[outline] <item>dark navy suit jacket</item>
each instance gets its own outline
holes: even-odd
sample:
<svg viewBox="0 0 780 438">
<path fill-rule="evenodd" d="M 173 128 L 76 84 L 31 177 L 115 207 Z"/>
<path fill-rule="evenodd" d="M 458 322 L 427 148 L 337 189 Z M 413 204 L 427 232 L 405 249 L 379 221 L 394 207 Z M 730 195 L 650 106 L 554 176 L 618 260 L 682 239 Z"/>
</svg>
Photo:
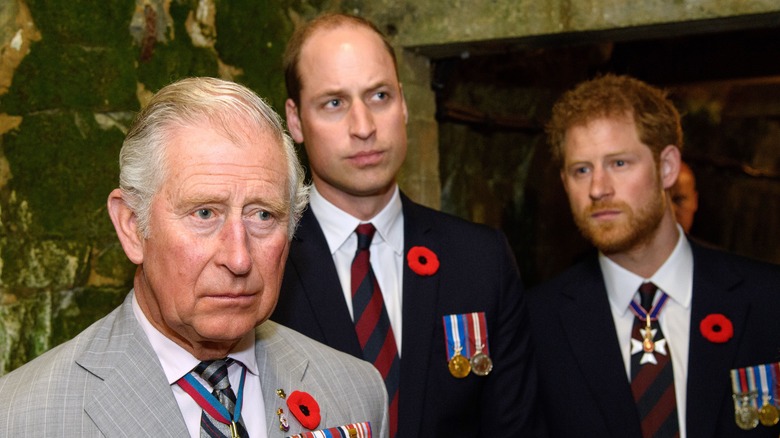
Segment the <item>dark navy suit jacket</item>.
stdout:
<svg viewBox="0 0 780 438">
<path fill-rule="evenodd" d="M 535 367 L 531 363 L 530 336 L 522 286 L 515 260 L 503 233 L 483 225 L 474 224 L 414 203 L 402 194 L 404 222 L 404 257 L 412 246 L 425 246 L 437 255 L 440 262 L 439 271 L 431 276 L 421 276 L 413 272 L 404 259 L 402 317 L 403 318 L 398 436 L 403 438 L 453 436 L 461 437 L 504 436 L 508 437 L 533 436 L 529 425 L 539 419 L 532 413 L 536 387 Z M 361 351 L 326 240 L 313 213 L 308 209 L 304 214 L 291 246 L 279 302 L 272 319 L 339 350 L 361 357 Z M 470 374 L 466 378 L 456 379 L 449 373 L 443 322 L 443 315 L 484 312 L 487 320 L 488 347 L 495 366 L 487 377 Z"/>
<path fill-rule="evenodd" d="M 529 294 L 529 312 L 532 323 L 532 335 L 539 367 L 539 394 L 550 435 L 554 437 L 607 437 L 624 438 L 641 437 L 639 421 L 619 346 L 605 286 L 597 257 L 593 254 L 554 279 L 535 288 Z M 761 425 L 747 432 L 736 427 L 729 369 L 780 361 L 780 267 L 750 260 L 691 242 L 694 265 L 687 389 L 687 434 L 689 438 L 778 436 L 780 425 L 770 428 Z M 699 328 L 701 320 L 713 313 L 724 314 L 733 323 L 734 337 L 726 343 L 716 344 L 704 338 Z"/>
</svg>

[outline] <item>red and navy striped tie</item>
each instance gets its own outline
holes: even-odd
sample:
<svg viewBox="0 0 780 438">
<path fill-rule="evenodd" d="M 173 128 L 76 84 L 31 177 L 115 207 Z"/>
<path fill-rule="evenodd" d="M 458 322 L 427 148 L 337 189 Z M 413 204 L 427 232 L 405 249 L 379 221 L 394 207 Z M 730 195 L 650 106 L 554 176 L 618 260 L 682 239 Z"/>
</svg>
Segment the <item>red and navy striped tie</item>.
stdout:
<svg viewBox="0 0 780 438">
<path fill-rule="evenodd" d="M 359 342 L 363 352 L 363 358 L 374 364 L 384 379 L 389 399 L 390 437 L 394 437 L 397 431 L 400 367 L 400 361 L 393 332 L 380 289 L 371 266 L 369 249 L 375 230 L 373 224 L 367 223 L 358 226 L 356 230 L 358 245 L 351 269 L 351 287 L 355 327 Z"/>
<path fill-rule="evenodd" d="M 665 438 L 679 437 L 679 430 L 674 383 L 673 367 L 670 356 L 671 352 L 670 348 L 666 345 L 666 355 L 655 351 L 647 354 L 653 354 L 657 363 L 648 362 L 640 365 L 641 359 L 644 353 L 633 354 L 631 360 L 631 387 L 640 417 L 643 438 Z M 648 314 L 653 314 L 652 304 L 657 288 L 654 284 L 649 282 L 641 285 L 639 289 L 642 309 Z M 641 330 L 645 329 L 647 321 L 637 317 L 634 322 L 632 338 L 642 340 Z M 664 337 L 657 319 L 651 321 L 651 330 L 655 331 L 654 341 L 657 345 Z"/>
</svg>

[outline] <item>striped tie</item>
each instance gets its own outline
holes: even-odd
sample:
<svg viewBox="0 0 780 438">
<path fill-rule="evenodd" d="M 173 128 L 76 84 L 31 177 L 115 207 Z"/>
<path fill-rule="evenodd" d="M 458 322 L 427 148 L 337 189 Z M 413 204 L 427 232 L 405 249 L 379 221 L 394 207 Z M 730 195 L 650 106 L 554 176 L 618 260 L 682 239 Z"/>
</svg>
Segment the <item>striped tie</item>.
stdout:
<svg viewBox="0 0 780 438">
<path fill-rule="evenodd" d="M 228 411 L 233 416 L 236 401 L 236 397 L 231 387 L 228 376 L 228 367 L 233 361 L 231 358 L 200 362 L 193 371 L 209 383 L 213 389 L 212 393 Z M 222 438 L 231 436 L 229 425 L 220 422 L 213 418 L 204 410 L 201 417 L 201 438 Z M 243 424 L 243 418 L 236 425 L 239 436 L 243 438 L 248 438 L 248 434 Z"/>
<path fill-rule="evenodd" d="M 375 230 L 372 224 L 368 223 L 359 225 L 356 230 L 358 241 L 358 247 L 351 268 L 351 287 L 355 327 L 359 342 L 363 352 L 363 358 L 374 364 L 384 379 L 389 398 L 390 432 L 390 438 L 396 436 L 397 428 L 399 389 L 400 361 L 393 332 L 380 290 L 371 266 L 369 249 Z"/>
<path fill-rule="evenodd" d="M 679 431 L 672 363 L 670 357 L 671 351 L 666 343 L 657 318 L 651 322 L 651 333 L 655 332 L 651 338 L 654 342 L 655 346 L 652 351 L 632 349 L 631 366 L 631 387 L 641 420 L 642 434 L 644 438 L 655 438 L 678 437 Z M 642 307 L 648 315 L 653 313 L 652 304 L 658 287 L 649 282 L 641 285 L 639 289 Z M 636 345 L 643 340 L 646 329 L 646 319 L 635 318 L 632 336 L 632 344 Z M 646 360 L 652 357 L 655 360 Z"/>
</svg>

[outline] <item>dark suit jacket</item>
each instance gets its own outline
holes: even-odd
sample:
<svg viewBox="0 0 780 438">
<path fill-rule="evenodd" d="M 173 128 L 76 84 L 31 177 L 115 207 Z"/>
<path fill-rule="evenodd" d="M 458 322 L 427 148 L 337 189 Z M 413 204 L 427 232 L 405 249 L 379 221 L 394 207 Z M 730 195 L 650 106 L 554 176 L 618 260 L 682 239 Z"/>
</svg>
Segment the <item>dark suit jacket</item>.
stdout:
<svg viewBox="0 0 780 438">
<path fill-rule="evenodd" d="M 532 335 L 539 367 L 539 393 L 550 434 L 554 437 L 611 437 L 622 438 L 641 437 L 639 421 L 618 343 L 605 286 L 597 257 L 593 254 L 558 277 L 533 289 L 529 295 L 529 310 L 532 326 Z M 694 269 L 687 386 L 687 430 L 689 438 L 778 436 L 780 426 L 769 428 L 761 425 L 747 433 L 736 427 L 729 369 L 780 361 L 780 267 L 753 261 L 717 250 L 709 249 L 692 242 Z M 712 313 L 725 314 L 734 326 L 734 338 L 723 344 L 712 343 L 702 336 L 699 326 L 703 318 Z"/>
<path fill-rule="evenodd" d="M 474 224 L 416 204 L 402 195 L 405 255 L 412 246 L 425 246 L 434 252 L 440 260 L 440 268 L 434 276 L 424 277 L 413 272 L 405 262 L 403 273 L 403 317 L 398 436 L 402 438 L 451 436 L 464 437 L 492 436 L 496 433 L 509 437 L 523 436 L 530 422 L 537 419 L 531 412 L 536 384 L 535 368 L 530 363 L 530 337 L 522 287 L 516 263 L 503 234 L 486 226 Z M 304 214 L 291 247 L 280 298 L 273 319 L 337 349 L 361 358 L 361 351 L 326 240 L 313 213 L 309 210 Z M 472 374 L 460 380 L 449 374 L 442 316 L 484 311 L 487 320 L 488 346 L 495 367 L 486 378 Z"/>
</svg>

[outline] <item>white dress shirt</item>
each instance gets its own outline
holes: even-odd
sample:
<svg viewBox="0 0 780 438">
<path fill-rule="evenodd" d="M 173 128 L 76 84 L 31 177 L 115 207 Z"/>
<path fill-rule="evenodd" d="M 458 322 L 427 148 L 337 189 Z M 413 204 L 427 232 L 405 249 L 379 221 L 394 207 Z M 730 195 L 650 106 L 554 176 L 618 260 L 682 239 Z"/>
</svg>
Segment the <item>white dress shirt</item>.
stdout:
<svg viewBox="0 0 780 438">
<path fill-rule="evenodd" d="M 680 434 L 680 438 L 686 438 L 685 419 L 686 415 L 687 366 L 688 362 L 693 276 L 693 257 L 690 245 L 682 230 L 678 225 L 679 238 L 674 250 L 657 272 L 647 279 L 641 277 L 623 268 L 599 252 L 599 260 L 607 291 L 618 339 L 621 347 L 627 378 L 631 379 L 631 336 L 635 315 L 628 309 L 632 300 L 639 302 L 637 291 L 641 284 L 648 281 L 652 282 L 670 297 L 658 317 L 659 324 L 671 351 Z M 657 293 L 656 300 L 661 296 Z"/>
<path fill-rule="evenodd" d="M 151 324 L 142 311 L 134 293 L 132 301 L 134 314 L 149 340 L 159 360 L 180 409 L 191 438 L 199 438 L 202 409 L 176 382 L 195 368 L 201 362 L 187 351 L 164 335 Z M 234 347 L 234 351 L 227 356 L 242 363 L 247 369 L 243 391 L 242 419 L 249 436 L 262 438 L 267 437 L 265 411 L 254 347 L 254 330 Z M 233 362 L 228 371 L 231 387 L 237 395 L 241 374 L 241 366 Z M 211 386 L 197 375 L 197 380 L 211 393 Z M 244 415 L 251 412 L 261 414 Z"/>
<path fill-rule="evenodd" d="M 354 322 L 351 287 L 351 266 L 357 250 L 357 238 L 355 230 L 359 224 L 370 222 L 376 229 L 370 248 L 370 262 L 380 288 L 394 335 L 400 358 L 401 352 L 402 324 L 402 285 L 404 237 L 404 224 L 399 190 L 397 186 L 389 203 L 374 217 L 367 221 L 361 221 L 338 208 L 327 200 L 312 186 L 310 197 L 310 206 L 321 227 L 333 258 L 347 306 Z"/>
</svg>

